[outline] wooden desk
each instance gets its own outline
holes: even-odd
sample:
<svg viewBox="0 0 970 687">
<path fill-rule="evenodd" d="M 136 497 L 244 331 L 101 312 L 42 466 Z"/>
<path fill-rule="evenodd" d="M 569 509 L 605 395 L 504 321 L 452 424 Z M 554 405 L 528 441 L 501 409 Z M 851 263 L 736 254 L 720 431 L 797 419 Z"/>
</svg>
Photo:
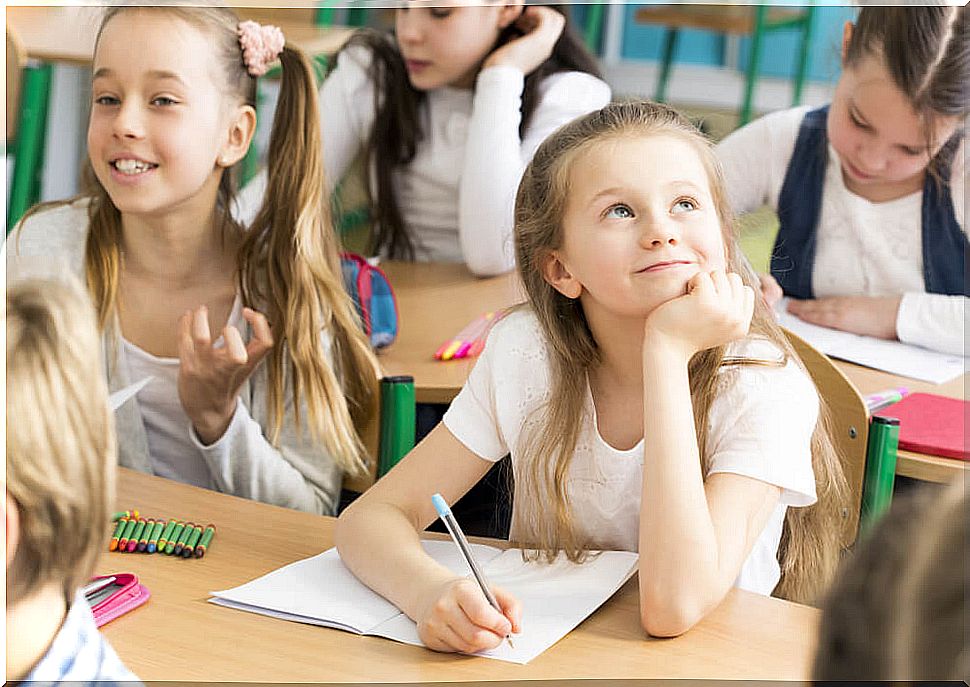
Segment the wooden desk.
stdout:
<svg viewBox="0 0 970 687">
<path fill-rule="evenodd" d="M 415 378 L 416 401 L 424 403 L 449 403 L 462 387 L 477 358 L 468 358 L 444 362 L 435 360 L 433 354 L 446 339 L 455 335 L 478 315 L 524 301 L 525 297 L 514 271 L 497 277 L 477 279 L 461 264 L 387 262 L 380 266 L 387 275 L 396 295 L 400 318 L 400 330 L 396 342 L 378 357 L 386 375 L 408 374 Z"/>
<path fill-rule="evenodd" d="M 820 612 L 815 609 L 734 589 L 720 607 L 690 632 L 673 640 L 648 639 L 640 628 L 635 579 L 563 640 L 526 666 L 475 657 L 441 654 L 387 640 L 285 621 L 220 607 L 206 602 L 210 591 L 233 587 L 293 561 L 317 554 L 331 546 L 335 520 L 257 503 L 122 469 L 118 469 L 118 508 L 138 507 L 147 517 L 182 517 L 198 523 L 216 523 L 218 533 L 204 558 L 187 560 L 162 555 L 103 553 L 97 568 L 99 573 L 135 572 L 153 594 L 148 603 L 105 626 L 103 631 L 126 664 L 143 680 L 286 682 L 412 682 L 594 678 L 697 678 L 794 680 L 808 677 Z"/>
<path fill-rule="evenodd" d="M 967 386 L 970 381 L 970 375 L 964 375 L 944 384 L 939 385 L 903 377 L 842 361 L 836 361 L 837 365 L 864 395 L 900 386 L 908 388 L 912 392 L 924 392 L 965 400 Z M 896 474 L 920 480 L 947 483 L 962 477 L 970 476 L 970 462 L 901 450 L 898 454 Z"/>
<path fill-rule="evenodd" d="M 86 66 L 91 63 L 97 31 L 105 8 L 94 6 L 77 7 L 49 6 L 7 6 L 6 11 L 6 21 L 23 43 L 29 57 L 46 62 L 55 62 Z M 317 27 L 306 23 L 286 20 L 285 10 L 277 10 L 283 18 L 278 22 L 288 40 L 309 55 L 335 53 L 354 31 L 350 27 Z M 236 8 L 237 14 L 245 18 L 245 8 Z"/>
</svg>

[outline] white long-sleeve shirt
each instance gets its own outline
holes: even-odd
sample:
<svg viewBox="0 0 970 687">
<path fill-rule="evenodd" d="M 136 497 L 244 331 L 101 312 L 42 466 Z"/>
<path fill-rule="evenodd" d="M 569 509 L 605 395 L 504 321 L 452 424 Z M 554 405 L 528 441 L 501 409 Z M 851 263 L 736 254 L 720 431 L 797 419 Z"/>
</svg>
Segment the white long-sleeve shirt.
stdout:
<svg viewBox="0 0 970 687">
<path fill-rule="evenodd" d="M 887 202 L 871 202 L 846 189 L 838 155 L 830 144 L 822 204 L 817 231 L 815 261 L 812 274 L 814 294 L 818 297 L 858 295 L 871 296 L 902 295 L 895 331 L 899 340 L 948 353 L 964 355 L 964 331 L 968 297 L 926 293 L 923 273 L 922 240 L 922 190 Z M 775 210 L 803 117 L 811 108 L 802 107 L 768 114 L 726 137 L 716 148 L 725 172 L 730 201 L 736 214 L 745 214 L 766 204 Z M 957 223 L 966 234 L 968 171 L 962 146 L 952 162 L 950 189 Z"/>
<path fill-rule="evenodd" d="M 609 85 L 588 73 L 560 72 L 545 78 L 539 88 L 540 96 L 523 139 L 519 135 L 524 74 L 514 67 L 496 66 L 481 70 L 474 90 L 444 87 L 428 91 L 420 113 L 425 134 L 411 163 L 393 174 L 394 191 L 405 223 L 414 241 L 417 261 L 464 262 L 475 275 L 494 275 L 513 268 L 512 236 L 514 200 L 520 177 L 541 142 L 553 131 L 574 118 L 607 105 L 611 96 Z M 368 75 L 372 57 L 368 49 L 358 46 L 343 51 L 319 93 L 326 178 L 329 185 L 337 184 L 366 142 L 374 123 L 374 84 Z M 265 175 L 261 174 L 242 193 L 242 220 L 252 219 L 265 186 Z"/>
</svg>

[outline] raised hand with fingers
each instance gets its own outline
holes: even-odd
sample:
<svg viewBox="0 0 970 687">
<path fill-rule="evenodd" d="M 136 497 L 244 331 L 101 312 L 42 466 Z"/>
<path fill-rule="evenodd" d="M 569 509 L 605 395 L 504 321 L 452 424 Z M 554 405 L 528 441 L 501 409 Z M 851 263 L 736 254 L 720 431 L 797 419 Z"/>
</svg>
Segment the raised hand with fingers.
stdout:
<svg viewBox="0 0 970 687">
<path fill-rule="evenodd" d="M 491 53 L 484 63 L 484 67 L 506 65 L 518 67 L 527 76 L 549 58 L 565 27 L 565 19 L 564 15 L 548 7 L 540 6 L 526 6 L 515 25 L 525 34 L 506 43 Z"/>
<path fill-rule="evenodd" d="M 471 579 L 461 578 L 450 580 L 443 586 L 434 589 L 423 611 L 416 620 L 419 636 L 426 646 L 437 651 L 471 653 L 496 648 L 510 632 L 516 633 L 520 632 L 521 612 L 520 602 L 499 587 L 489 586 L 502 610 L 502 614 L 491 606 L 476 582 Z"/>
<path fill-rule="evenodd" d="M 238 394 L 243 385 L 273 346 L 273 339 L 270 327 L 264 315 L 249 308 L 243 308 L 243 315 L 253 332 L 248 343 L 244 343 L 240 332 L 233 326 L 226 326 L 222 332 L 224 344 L 218 347 L 213 344 L 209 326 L 207 307 L 201 306 L 185 313 L 179 320 L 179 348 L 180 368 L 178 382 L 178 390 L 181 403 L 201 441 L 205 444 L 212 444 L 225 433 L 236 409 Z"/>
<path fill-rule="evenodd" d="M 688 281 L 686 294 L 660 305 L 647 318 L 645 326 L 644 355 L 649 355 L 656 346 L 679 353 L 687 362 L 697 352 L 730 342 L 745 337 L 750 327 L 754 306 L 754 290 L 743 283 L 740 275 L 717 270 L 712 272 L 698 272 Z"/>
</svg>

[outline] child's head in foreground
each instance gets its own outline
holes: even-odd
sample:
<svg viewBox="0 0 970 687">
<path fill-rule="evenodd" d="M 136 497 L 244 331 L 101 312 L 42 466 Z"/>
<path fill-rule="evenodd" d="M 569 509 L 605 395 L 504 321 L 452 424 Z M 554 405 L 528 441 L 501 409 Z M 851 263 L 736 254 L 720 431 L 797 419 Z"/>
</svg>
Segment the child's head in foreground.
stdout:
<svg viewBox="0 0 970 687">
<path fill-rule="evenodd" d="M 9 287 L 6 294 L 6 410 L 7 414 L 5 511 L 6 519 L 6 587 L 8 610 L 28 600 L 41 590 L 59 589 L 69 603 L 76 591 L 90 576 L 106 538 L 115 478 L 115 444 L 113 418 L 109 410 L 94 312 L 83 291 L 60 283 L 33 280 Z"/>
<path fill-rule="evenodd" d="M 913 680 L 966 681 L 970 676 L 970 641 L 968 635 L 967 593 L 970 588 L 970 528 L 970 492 L 963 477 L 947 487 L 923 486 L 919 493 L 896 499 L 892 507 L 870 533 L 861 536 L 855 550 L 840 569 L 824 606 L 813 676 L 816 681 L 882 680 Z"/>
</svg>

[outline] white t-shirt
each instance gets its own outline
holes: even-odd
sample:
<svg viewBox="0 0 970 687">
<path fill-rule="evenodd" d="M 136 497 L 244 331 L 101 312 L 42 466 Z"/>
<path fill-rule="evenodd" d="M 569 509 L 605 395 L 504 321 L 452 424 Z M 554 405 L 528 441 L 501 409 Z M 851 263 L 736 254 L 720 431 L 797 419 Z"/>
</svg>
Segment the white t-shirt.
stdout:
<svg viewBox="0 0 970 687">
<path fill-rule="evenodd" d="M 417 261 L 465 262 L 474 274 L 489 275 L 505 272 L 514 265 L 512 234 L 514 199 L 522 173 L 541 142 L 556 129 L 576 117 L 607 105 L 611 98 L 610 87 L 589 73 L 560 71 L 545 78 L 539 86 L 539 98 L 523 138 L 519 134 L 524 74 L 512 66 L 493 66 L 479 72 L 474 90 L 443 87 L 426 92 L 420 112 L 424 135 L 410 164 L 394 172 L 392 182 L 402 218 L 414 241 Z M 340 53 L 335 70 L 326 79 L 320 91 L 321 130 L 327 184 L 338 183 L 371 135 L 376 115 L 374 104 L 375 87 L 369 76 L 372 55 L 364 46 L 353 46 Z M 248 222 L 254 215 L 265 189 L 265 173 L 258 175 L 240 195 L 241 219 Z M 376 188 L 372 169 L 371 188 Z"/>
<path fill-rule="evenodd" d="M 810 442 L 819 412 L 819 400 L 812 381 L 796 362 L 790 361 L 784 366 L 728 366 L 719 373 L 725 382 L 734 381 L 712 403 L 708 425 L 708 446 L 712 459 L 711 473 L 728 471 L 779 486 L 783 494 L 742 567 L 735 586 L 769 595 L 781 576 L 776 556 L 787 506 L 803 507 L 816 502 L 815 480 L 811 463 Z M 513 312 L 494 328 L 483 352 L 464 387 L 443 418 L 450 432 L 476 455 L 494 461 L 511 452 L 514 475 L 521 474 L 516 447 L 526 422 L 533 422 L 551 393 L 550 356 L 538 321 L 530 311 Z M 597 430 L 595 410 L 588 388 L 578 441 L 566 483 L 579 533 L 591 548 L 637 551 L 644 454 L 643 441 L 627 451 L 616 450 L 604 441 Z M 781 352 L 769 341 L 749 339 L 729 347 L 731 355 L 742 355 L 761 360 L 780 360 Z M 524 490 L 516 488 L 510 536 L 523 542 L 532 539 L 525 527 L 529 519 L 522 516 L 534 505 L 524 502 Z"/>
<path fill-rule="evenodd" d="M 871 202 L 846 189 L 837 152 L 829 144 L 823 196 L 816 237 L 816 252 L 812 275 L 813 287 L 816 297 L 903 295 L 896 323 L 897 337 L 902 341 L 949 353 L 964 355 L 964 328 L 967 297 L 926 293 L 922 259 L 922 190 L 888 202 Z M 766 204 L 776 209 L 802 120 L 810 107 L 801 107 L 769 114 L 732 133 L 716 147 L 724 172 L 733 211 L 742 215 Z M 970 174 L 961 146 L 952 164 L 950 188 L 956 220 L 966 234 L 966 190 Z"/>
<path fill-rule="evenodd" d="M 122 349 L 131 377 L 137 381 L 152 376 L 151 380 L 136 395 L 147 436 L 150 460 L 154 474 L 197 486 L 215 490 L 217 486 L 204 457 L 190 420 L 181 404 L 177 386 L 180 364 L 179 358 L 165 358 L 152 355 L 122 337 Z M 242 332 L 246 331 L 246 322 L 242 315 L 242 302 L 237 294 L 226 324 Z M 213 343 L 214 347 L 223 347 L 224 341 L 222 335 Z"/>
</svg>

